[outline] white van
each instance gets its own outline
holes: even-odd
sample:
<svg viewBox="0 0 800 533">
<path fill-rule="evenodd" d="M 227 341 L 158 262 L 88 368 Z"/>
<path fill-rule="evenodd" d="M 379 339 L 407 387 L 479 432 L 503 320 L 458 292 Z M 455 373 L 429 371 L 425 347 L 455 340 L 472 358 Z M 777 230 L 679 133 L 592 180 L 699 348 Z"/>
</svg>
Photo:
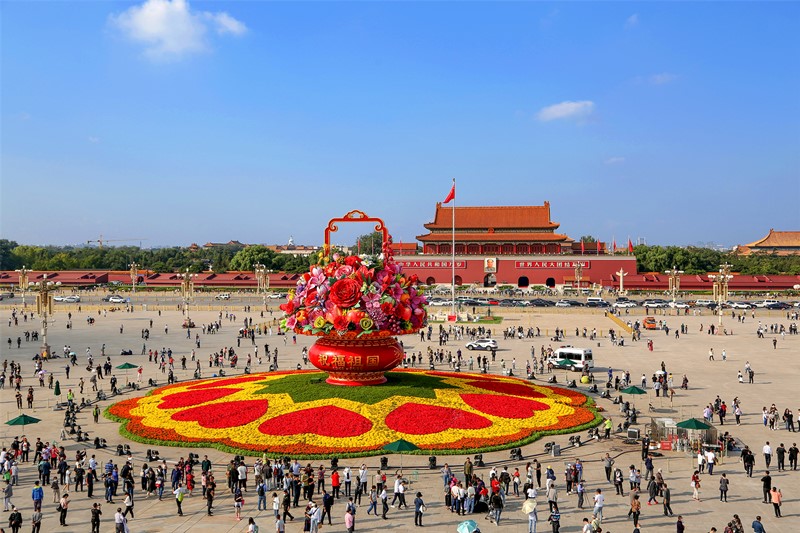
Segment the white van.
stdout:
<svg viewBox="0 0 800 533">
<path fill-rule="evenodd" d="M 582 370 L 585 368 L 589 369 L 594 368 L 593 354 L 591 349 L 586 349 L 570 347 L 563 347 L 555 350 L 547 360 L 557 366 L 562 366 L 574 371 Z"/>
<path fill-rule="evenodd" d="M 764 300 L 759 302 L 753 303 L 754 307 L 759 308 L 765 308 L 770 305 L 779 303 L 777 300 L 767 299 Z"/>
<path fill-rule="evenodd" d="M 696 299 L 694 303 L 695 308 L 696 307 L 707 307 L 716 303 L 712 300 L 708 299 Z"/>
</svg>

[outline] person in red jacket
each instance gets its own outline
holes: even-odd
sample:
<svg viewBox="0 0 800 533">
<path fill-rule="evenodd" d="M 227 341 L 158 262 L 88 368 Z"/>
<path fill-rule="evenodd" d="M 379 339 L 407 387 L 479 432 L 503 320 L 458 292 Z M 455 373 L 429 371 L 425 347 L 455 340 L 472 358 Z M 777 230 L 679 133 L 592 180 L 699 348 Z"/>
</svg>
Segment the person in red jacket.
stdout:
<svg viewBox="0 0 800 533">
<path fill-rule="evenodd" d="M 340 497 L 340 476 L 337 470 L 334 470 L 330 477 L 332 489 L 333 497 L 337 499 Z"/>
</svg>

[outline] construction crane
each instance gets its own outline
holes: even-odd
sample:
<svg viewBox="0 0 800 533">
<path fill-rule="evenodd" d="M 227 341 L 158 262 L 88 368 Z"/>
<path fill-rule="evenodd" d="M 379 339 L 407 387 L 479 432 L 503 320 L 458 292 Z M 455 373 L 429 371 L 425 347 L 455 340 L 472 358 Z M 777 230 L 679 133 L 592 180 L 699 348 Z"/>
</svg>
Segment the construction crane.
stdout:
<svg viewBox="0 0 800 533">
<path fill-rule="evenodd" d="M 101 234 L 97 240 L 88 240 L 87 244 L 98 243 L 98 248 L 102 249 L 104 243 L 117 242 L 133 242 L 138 241 L 140 242 L 147 239 L 136 238 L 122 239 L 104 239 Z"/>
</svg>

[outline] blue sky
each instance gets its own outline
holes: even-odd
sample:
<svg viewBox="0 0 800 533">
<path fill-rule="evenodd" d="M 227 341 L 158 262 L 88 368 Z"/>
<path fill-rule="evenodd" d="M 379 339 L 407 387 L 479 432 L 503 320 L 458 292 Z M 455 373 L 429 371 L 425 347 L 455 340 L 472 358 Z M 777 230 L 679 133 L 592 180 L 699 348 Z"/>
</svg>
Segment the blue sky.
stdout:
<svg viewBox="0 0 800 533">
<path fill-rule="evenodd" d="M 435 202 L 445 199 L 453 176 L 458 179 L 457 205 L 511 205 L 551 203 L 553 220 L 573 239 L 589 233 L 605 240 L 643 237 L 652 244 L 743 243 L 762 237 L 770 228 L 800 231 L 800 4 L 788 2 L 561 3 L 193 2 L 150 0 L 143 2 L 4 2 L 2 17 L 2 47 L 0 236 L 28 244 L 78 244 L 102 235 L 109 239 L 142 239 L 149 246 L 236 239 L 247 242 L 319 244 L 327 219 L 357 208 L 385 219 L 396 240 L 410 241 L 433 216 Z"/>
</svg>

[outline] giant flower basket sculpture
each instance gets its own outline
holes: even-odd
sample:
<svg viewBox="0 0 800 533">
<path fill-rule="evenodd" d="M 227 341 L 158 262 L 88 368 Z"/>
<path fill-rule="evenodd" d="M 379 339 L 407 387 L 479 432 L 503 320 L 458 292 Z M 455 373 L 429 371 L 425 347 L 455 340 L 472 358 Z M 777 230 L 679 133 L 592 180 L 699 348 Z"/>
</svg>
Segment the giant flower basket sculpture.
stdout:
<svg viewBox="0 0 800 533">
<path fill-rule="evenodd" d="M 325 244 L 318 263 L 312 266 L 302 277 L 281 308 L 286 313 L 280 324 L 284 331 L 292 331 L 298 334 L 320 336 L 309 352 L 309 359 L 314 366 L 328 373 L 327 383 L 341 385 L 375 385 L 387 382 L 383 373 L 399 365 L 403 358 L 403 352 L 395 336 L 418 332 L 426 323 L 425 297 L 417 289 L 417 276 L 406 276 L 392 257 L 391 238 L 381 219 L 369 217 L 361 211 L 351 211 L 341 218 L 332 219 L 325 231 Z M 353 255 L 331 254 L 330 233 L 337 231 L 336 222 L 371 222 L 383 234 L 382 254 L 376 257 Z"/>
</svg>

